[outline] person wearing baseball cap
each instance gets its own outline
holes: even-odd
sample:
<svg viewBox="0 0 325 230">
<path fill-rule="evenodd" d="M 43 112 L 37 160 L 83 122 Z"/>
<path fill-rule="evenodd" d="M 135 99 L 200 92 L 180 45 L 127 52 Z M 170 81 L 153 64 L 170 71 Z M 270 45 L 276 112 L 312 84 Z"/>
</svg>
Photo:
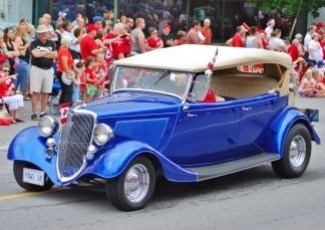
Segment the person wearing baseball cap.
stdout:
<svg viewBox="0 0 325 230">
<path fill-rule="evenodd" d="M 83 60 L 87 59 L 86 58 L 91 56 L 94 57 L 98 54 L 96 53 L 104 52 L 104 48 L 99 48 L 94 38 L 95 38 L 96 35 L 99 28 L 97 27 L 93 24 L 88 24 L 87 29 L 87 34 L 81 39 L 80 43 L 81 55 Z"/>
<path fill-rule="evenodd" d="M 94 18 L 93 16 L 93 22 L 95 27 L 96 27 L 100 30 L 104 29 L 103 28 L 103 18 L 99 16 L 95 16 Z"/>
<path fill-rule="evenodd" d="M 169 47 L 174 45 L 174 38 L 171 33 L 171 26 L 167 23 L 163 25 L 162 35 L 161 33 L 160 38 L 162 39 L 163 43 L 163 47 Z"/>
</svg>

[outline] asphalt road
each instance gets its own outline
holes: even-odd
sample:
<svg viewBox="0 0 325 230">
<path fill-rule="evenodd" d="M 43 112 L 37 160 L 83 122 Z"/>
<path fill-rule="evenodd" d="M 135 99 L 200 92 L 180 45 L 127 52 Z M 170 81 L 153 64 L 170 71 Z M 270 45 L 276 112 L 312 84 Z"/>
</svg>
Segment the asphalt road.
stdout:
<svg viewBox="0 0 325 230">
<path fill-rule="evenodd" d="M 106 200 L 104 192 L 100 189 L 95 188 L 81 189 L 72 188 L 62 189 L 58 188 L 46 193 L 34 193 L 24 192 L 15 182 L 12 171 L 12 162 L 6 161 L 6 152 L 0 150 L 0 230 L 23 229 L 112 229 L 171 229 L 224 229 L 229 230 L 236 229 L 259 230 L 304 229 L 319 230 L 324 229 L 325 223 L 325 154 L 322 145 L 318 146 L 314 144 L 310 165 L 304 175 L 300 178 L 291 180 L 281 179 L 275 176 L 270 165 L 266 165 L 246 171 L 200 183 L 189 183 L 179 184 L 163 181 L 158 184 L 153 199 L 145 209 L 134 212 L 122 212 L 117 210 Z M 325 141 L 325 99 L 297 99 L 297 107 L 319 108 L 321 121 L 316 128 L 323 142 Z M 30 121 L 26 123 L 8 127 L 0 127 L 0 146 L 7 146 L 11 138 L 22 128 L 37 123 Z M 29 119 L 29 114 L 25 114 L 24 118 Z"/>
</svg>

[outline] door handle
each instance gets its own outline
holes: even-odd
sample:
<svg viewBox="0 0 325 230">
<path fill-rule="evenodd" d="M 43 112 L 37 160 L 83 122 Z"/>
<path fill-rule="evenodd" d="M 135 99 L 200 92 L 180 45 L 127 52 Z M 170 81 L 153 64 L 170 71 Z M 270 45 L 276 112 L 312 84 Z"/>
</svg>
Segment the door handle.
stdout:
<svg viewBox="0 0 325 230">
<path fill-rule="evenodd" d="M 190 117 L 188 118 L 193 117 L 197 117 L 199 115 L 191 113 L 187 113 L 187 117 Z"/>
<path fill-rule="evenodd" d="M 252 107 L 243 106 L 242 109 L 242 111 L 248 111 L 252 110 Z"/>
</svg>

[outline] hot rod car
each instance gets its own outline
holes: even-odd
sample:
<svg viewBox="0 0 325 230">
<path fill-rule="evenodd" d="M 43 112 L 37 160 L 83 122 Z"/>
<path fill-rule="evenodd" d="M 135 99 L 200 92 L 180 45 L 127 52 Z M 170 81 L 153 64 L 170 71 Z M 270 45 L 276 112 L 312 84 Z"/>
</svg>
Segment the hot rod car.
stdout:
<svg viewBox="0 0 325 230">
<path fill-rule="evenodd" d="M 111 95 L 69 109 L 66 123 L 60 125 L 56 119 L 50 116 L 45 116 L 40 119 L 38 125 L 21 131 L 11 142 L 8 152 L 8 159 L 13 161 L 13 170 L 16 181 L 23 188 L 29 191 L 38 191 L 49 190 L 53 185 L 60 186 L 78 185 L 79 182 L 97 180 L 104 183 L 107 196 L 114 206 L 122 210 L 135 210 L 143 208 L 150 200 L 155 190 L 156 180 L 158 176 L 174 182 L 196 182 L 217 177 L 247 169 L 267 163 L 271 163 L 274 171 L 279 177 L 294 178 L 301 176 L 307 168 L 311 155 L 312 141 L 320 144 L 320 139 L 314 129 L 314 121 L 317 121 L 317 110 L 294 108 L 294 93 L 290 88 L 290 77 L 291 59 L 287 54 L 259 49 L 239 48 L 196 45 L 182 45 L 175 47 L 161 49 L 116 61 L 111 74 Z"/>
</svg>

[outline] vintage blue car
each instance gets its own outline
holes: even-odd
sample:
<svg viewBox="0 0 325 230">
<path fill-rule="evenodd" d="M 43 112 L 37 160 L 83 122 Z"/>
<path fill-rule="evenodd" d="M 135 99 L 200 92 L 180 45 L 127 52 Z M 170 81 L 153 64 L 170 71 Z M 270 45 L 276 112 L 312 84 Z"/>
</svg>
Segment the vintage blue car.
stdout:
<svg viewBox="0 0 325 230">
<path fill-rule="evenodd" d="M 317 121 L 318 110 L 294 108 L 294 93 L 290 88 L 290 69 L 292 64 L 289 56 L 283 53 L 256 49 L 192 45 L 183 45 L 158 50 L 116 61 L 111 76 L 111 95 L 69 109 L 66 123 L 62 125 L 51 116 L 46 116 L 39 120 L 38 126 L 31 127 L 22 131 L 12 140 L 8 152 L 8 159 L 13 161 L 14 176 L 20 186 L 29 191 L 38 191 L 49 190 L 53 185 L 62 186 L 77 185 L 82 182 L 103 182 L 107 196 L 114 206 L 122 210 L 135 210 L 143 208 L 150 200 L 154 192 L 157 178 L 161 177 L 174 182 L 196 182 L 213 178 L 247 169 L 267 163 L 271 163 L 276 174 L 281 177 L 292 178 L 301 176 L 307 168 L 311 155 L 312 141 L 320 145 L 320 140 L 314 129 L 314 121 Z"/>
</svg>

